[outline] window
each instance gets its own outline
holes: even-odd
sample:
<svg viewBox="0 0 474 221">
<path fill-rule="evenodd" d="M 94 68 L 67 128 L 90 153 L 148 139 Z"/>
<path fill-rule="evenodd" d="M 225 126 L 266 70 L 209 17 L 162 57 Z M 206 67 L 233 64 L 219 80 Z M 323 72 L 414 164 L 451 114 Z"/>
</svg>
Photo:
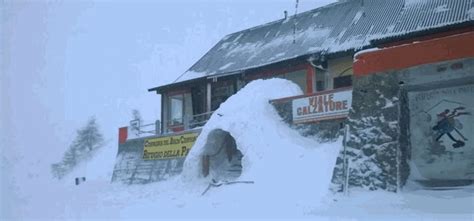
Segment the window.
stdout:
<svg viewBox="0 0 474 221">
<path fill-rule="evenodd" d="M 169 92 L 166 97 L 165 102 L 165 113 L 163 122 L 165 122 L 163 131 L 172 132 L 177 132 L 185 130 L 190 128 L 190 123 L 192 119 L 193 115 L 193 110 L 191 92 L 190 90 L 183 90 L 177 91 Z"/>
<path fill-rule="evenodd" d="M 296 71 L 288 73 L 282 75 L 283 78 L 291 81 L 299 86 L 303 92 L 304 93 L 306 93 L 306 71 L 304 70 L 299 70 L 301 71 Z"/>
<path fill-rule="evenodd" d="M 184 97 L 183 94 L 176 94 L 178 95 L 173 95 L 169 97 L 170 112 L 169 113 L 170 125 L 174 125 L 183 124 Z"/>
<path fill-rule="evenodd" d="M 335 77 L 333 81 L 333 87 L 334 89 L 343 87 L 347 87 L 352 86 L 352 75 L 345 75 L 347 76 L 343 76 Z"/>
<path fill-rule="evenodd" d="M 260 79 L 265 79 L 278 78 L 285 79 L 291 81 L 296 84 L 300 87 L 303 93 L 310 93 L 313 91 L 307 91 L 307 70 L 306 68 L 298 70 L 289 72 L 283 72 L 283 70 L 278 70 L 275 72 L 267 72 L 259 74 L 254 76 L 250 76 L 246 78 L 247 83 L 253 80 Z M 245 84 L 241 84 L 239 88 L 243 86 Z"/>
<path fill-rule="evenodd" d="M 219 81 L 214 84 L 211 88 L 211 110 L 213 111 L 217 109 L 220 105 L 220 104 L 224 102 L 231 96 L 235 93 L 235 91 L 234 82 L 228 81 Z"/>
<path fill-rule="evenodd" d="M 317 69 L 319 70 L 316 70 L 315 79 L 316 88 L 315 86 L 317 92 L 323 91 L 327 89 L 327 83 L 326 77 L 328 73 L 326 72 L 328 71 L 321 70 Z"/>
<path fill-rule="evenodd" d="M 272 78 L 280 78 L 285 79 L 291 81 L 299 86 L 303 92 L 304 93 L 306 93 L 306 71 L 304 70 L 298 70 L 300 71 L 295 71 L 287 73 L 277 75 L 273 75 L 269 77 Z"/>
</svg>

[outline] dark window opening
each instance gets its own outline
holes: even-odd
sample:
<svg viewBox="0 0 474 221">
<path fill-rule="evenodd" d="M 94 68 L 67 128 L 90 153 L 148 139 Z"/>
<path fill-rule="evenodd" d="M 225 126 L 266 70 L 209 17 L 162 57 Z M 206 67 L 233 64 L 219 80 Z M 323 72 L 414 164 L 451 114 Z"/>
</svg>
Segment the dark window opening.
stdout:
<svg viewBox="0 0 474 221">
<path fill-rule="evenodd" d="M 327 75 L 326 71 L 320 70 L 319 69 L 316 73 L 315 78 L 316 88 L 315 88 L 317 92 L 323 91 L 327 89 L 326 80 L 326 75 Z"/>
<path fill-rule="evenodd" d="M 217 109 L 220 105 L 220 104 L 224 102 L 231 96 L 235 93 L 235 86 L 233 82 L 229 81 L 220 81 L 222 82 L 217 82 L 211 86 L 211 110 L 213 111 Z"/>
<path fill-rule="evenodd" d="M 345 76 L 335 77 L 333 81 L 333 87 L 334 89 L 344 87 L 348 87 L 352 86 L 352 75 L 349 75 Z"/>
<path fill-rule="evenodd" d="M 323 81 L 316 81 L 316 91 L 319 91 L 317 92 L 325 90 L 325 82 Z"/>
<path fill-rule="evenodd" d="M 204 85 L 200 85 L 202 86 L 198 86 L 191 88 L 192 109 L 192 113 L 193 115 L 190 123 L 190 127 L 193 128 L 200 126 L 203 126 L 210 115 L 206 114 L 207 110 L 206 103 L 206 86 Z"/>
</svg>

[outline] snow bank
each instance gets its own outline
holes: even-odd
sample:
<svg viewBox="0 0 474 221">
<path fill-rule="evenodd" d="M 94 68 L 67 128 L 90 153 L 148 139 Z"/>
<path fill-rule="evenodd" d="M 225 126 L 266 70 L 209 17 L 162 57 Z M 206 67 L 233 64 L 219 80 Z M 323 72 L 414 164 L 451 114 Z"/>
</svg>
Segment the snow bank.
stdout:
<svg viewBox="0 0 474 221">
<path fill-rule="evenodd" d="M 218 129 L 226 131 L 236 140 L 237 147 L 243 154 L 242 162 L 243 170 L 238 180 L 243 181 L 254 181 L 254 184 L 238 184 L 209 189 L 205 196 L 222 202 L 238 201 L 241 207 L 245 205 L 245 210 L 257 214 L 275 214 L 295 216 L 297 214 L 303 214 L 306 207 L 315 207 L 324 197 L 328 191 L 331 178 L 337 155 L 341 147 L 340 142 L 325 145 L 319 144 L 313 139 L 303 137 L 296 131 L 283 122 L 269 101 L 278 98 L 300 95 L 301 91 L 297 85 L 286 80 L 279 79 L 253 81 L 230 98 L 217 109 L 205 126 L 185 161 L 182 177 L 183 181 L 191 185 L 201 185 L 203 189 L 211 179 L 210 177 L 205 178 L 201 176 L 201 157 L 205 151 L 205 145 L 211 132 Z"/>
<path fill-rule="evenodd" d="M 368 191 L 360 189 L 352 189 L 349 196 L 335 196 L 331 203 L 326 206 L 316 208 L 311 214 L 324 217 L 331 217 L 331 220 L 393 220 L 444 220 L 448 221 L 455 220 L 472 220 L 473 216 L 474 200 L 474 186 L 466 188 L 440 191 L 434 190 L 426 190 L 406 191 L 399 193 L 395 193 L 383 191 Z"/>
</svg>

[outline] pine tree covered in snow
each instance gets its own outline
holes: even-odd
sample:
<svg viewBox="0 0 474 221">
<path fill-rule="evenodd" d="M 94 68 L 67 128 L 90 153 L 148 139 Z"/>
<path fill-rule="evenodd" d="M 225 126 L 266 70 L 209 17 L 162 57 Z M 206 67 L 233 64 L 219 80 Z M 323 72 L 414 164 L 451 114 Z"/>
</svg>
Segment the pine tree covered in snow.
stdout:
<svg viewBox="0 0 474 221">
<path fill-rule="evenodd" d="M 77 150 L 78 157 L 81 158 L 82 156 L 83 155 L 95 150 L 99 148 L 103 145 L 103 137 L 101 133 L 99 131 L 98 126 L 94 117 L 90 118 L 86 126 L 78 130 L 77 133 L 76 139 L 74 140 L 72 145 L 73 149 Z"/>
<path fill-rule="evenodd" d="M 65 175 L 71 171 L 79 162 L 86 160 L 93 156 L 96 151 L 103 146 L 104 142 L 103 135 L 100 133 L 98 125 L 95 118 L 91 117 L 85 126 L 79 129 L 75 138 L 69 148 L 64 154 L 62 161 L 51 165 L 52 172 L 54 177 L 61 179 Z"/>
</svg>

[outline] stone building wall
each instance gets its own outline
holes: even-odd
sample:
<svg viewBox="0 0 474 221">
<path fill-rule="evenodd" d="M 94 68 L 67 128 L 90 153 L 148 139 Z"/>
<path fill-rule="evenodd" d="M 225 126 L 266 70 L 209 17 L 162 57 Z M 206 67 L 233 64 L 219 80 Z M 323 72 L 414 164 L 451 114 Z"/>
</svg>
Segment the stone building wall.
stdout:
<svg viewBox="0 0 474 221">
<path fill-rule="evenodd" d="M 412 150 L 410 144 L 410 120 L 411 116 L 407 93 L 414 91 L 427 90 L 435 88 L 443 88 L 458 85 L 474 84 L 474 58 L 423 65 L 396 71 L 383 72 L 357 78 L 354 80 L 352 107 L 349 114 L 347 123 L 349 130 L 344 150 L 340 152 L 334 172 L 333 181 L 336 190 L 343 190 L 344 186 L 365 188 L 371 190 L 382 189 L 395 192 L 407 182 L 410 176 L 410 163 Z M 463 68 L 449 68 L 454 66 Z"/>
<path fill-rule="evenodd" d="M 355 78 L 353 84 L 352 107 L 346 120 L 338 120 L 326 121 L 316 124 L 300 124 L 292 125 L 291 100 L 283 102 L 277 102 L 273 104 L 283 120 L 306 136 L 314 136 L 322 142 L 333 141 L 343 135 L 346 127 L 348 132 L 344 144 L 345 148 L 341 151 L 335 165 L 332 182 L 334 191 L 343 191 L 346 187 L 350 188 L 357 187 L 372 190 L 381 189 L 396 192 L 406 184 L 410 176 L 411 149 L 410 138 L 410 112 L 408 94 L 414 91 L 427 90 L 438 88 L 444 88 L 459 85 L 474 85 L 474 58 L 469 58 L 417 66 L 401 70 L 382 72 Z"/>
<path fill-rule="evenodd" d="M 352 107 L 349 114 L 347 122 L 348 130 L 349 134 L 345 142 L 345 150 L 341 151 L 337 161 L 337 165 L 334 171 L 333 183 L 340 185 L 342 190 L 342 186 L 346 181 L 346 177 L 350 186 L 363 187 L 372 190 L 379 189 L 385 189 L 391 191 L 396 191 L 397 187 L 397 156 L 399 148 L 399 137 L 400 133 L 399 118 L 400 89 L 399 82 L 396 74 L 390 73 L 382 73 L 356 79 L 353 86 L 353 90 Z"/>
</svg>

